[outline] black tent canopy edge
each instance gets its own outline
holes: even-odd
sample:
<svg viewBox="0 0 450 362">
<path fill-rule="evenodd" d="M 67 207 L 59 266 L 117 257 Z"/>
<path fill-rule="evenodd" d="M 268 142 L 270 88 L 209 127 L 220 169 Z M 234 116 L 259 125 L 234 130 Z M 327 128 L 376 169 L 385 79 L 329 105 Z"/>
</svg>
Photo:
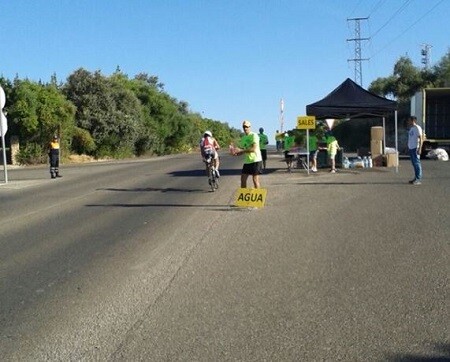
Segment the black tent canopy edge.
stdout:
<svg viewBox="0 0 450 362">
<path fill-rule="evenodd" d="M 348 78 L 324 98 L 316 102 L 306 106 L 306 114 L 309 116 L 314 116 L 318 119 L 332 118 L 337 119 L 364 118 L 375 117 L 384 117 L 397 109 L 397 102 L 381 97 L 366 90 Z"/>
</svg>

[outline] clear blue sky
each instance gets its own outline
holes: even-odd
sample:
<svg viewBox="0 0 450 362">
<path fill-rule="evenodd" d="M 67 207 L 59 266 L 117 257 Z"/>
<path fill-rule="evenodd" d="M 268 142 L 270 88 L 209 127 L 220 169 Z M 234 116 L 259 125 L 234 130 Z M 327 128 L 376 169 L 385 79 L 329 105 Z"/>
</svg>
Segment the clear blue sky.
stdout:
<svg viewBox="0 0 450 362">
<path fill-rule="evenodd" d="M 417 66 L 421 66 L 421 44 L 431 44 L 431 66 L 449 51 L 450 33 L 449 21 L 450 0 L 15 0 L 11 1 L 3 0 L 0 4 L 1 21 L 0 74 L 12 80 L 16 76 L 47 82 L 54 73 L 61 82 L 75 70 L 82 67 L 90 71 L 100 70 L 104 75 L 111 75 L 118 65 L 130 78 L 142 72 L 157 76 L 171 96 L 189 103 L 190 110 L 239 128 L 243 119 L 251 120 L 254 129 L 264 127 L 272 143 L 275 131 L 280 128 L 280 98 L 284 99 L 285 130 L 295 128 L 297 115 L 305 115 L 305 106 L 324 97 L 348 77 L 354 79 L 354 63 L 347 60 L 354 57 L 354 42 L 346 40 L 355 38 L 355 23 L 347 18 L 370 17 L 360 22 L 360 36 L 371 40 L 362 42 L 362 58 L 371 58 L 362 62 L 363 87 L 367 88 L 374 79 L 392 74 L 394 64 L 402 55 L 408 55 Z"/>
</svg>

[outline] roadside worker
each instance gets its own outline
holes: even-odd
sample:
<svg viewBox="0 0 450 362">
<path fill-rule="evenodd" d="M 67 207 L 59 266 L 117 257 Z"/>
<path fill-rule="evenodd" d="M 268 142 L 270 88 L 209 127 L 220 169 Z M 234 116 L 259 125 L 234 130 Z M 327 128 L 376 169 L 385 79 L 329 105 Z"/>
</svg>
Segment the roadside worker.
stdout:
<svg viewBox="0 0 450 362">
<path fill-rule="evenodd" d="M 295 146 L 295 139 L 293 135 L 287 132 L 284 134 L 283 143 L 283 149 L 285 157 L 285 161 L 287 166 L 287 171 L 291 173 L 293 158 L 294 160 L 294 155 L 290 154 L 289 153 L 291 149 Z"/>
<path fill-rule="evenodd" d="M 239 143 L 239 147 L 233 148 L 233 155 L 244 155 L 244 163 L 241 176 L 241 188 L 247 188 L 247 180 L 249 175 L 252 175 L 253 184 L 255 189 L 260 188 L 260 179 L 259 181 L 262 165 L 262 158 L 259 143 L 259 135 L 251 131 L 251 124 L 249 121 L 245 120 L 242 125 L 244 134 Z"/>
<path fill-rule="evenodd" d="M 48 155 L 49 155 L 50 169 L 50 174 L 52 179 L 59 177 L 63 177 L 59 174 L 59 170 L 60 148 L 60 144 L 57 135 L 54 135 L 52 140 L 49 144 Z"/>
<path fill-rule="evenodd" d="M 275 137 L 276 145 L 276 149 L 277 151 L 281 151 L 282 150 L 283 138 L 283 133 L 276 130 Z"/>
<path fill-rule="evenodd" d="M 219 158 L 218 151 L 220 147 L 216 139 L 212 136 L 212 132 L 207 130 L 204 133 L 202 138 L 200 142 L 200 149 L 203 160 L 205 161 L 208 156 L 213 157 L 213 164 L 216 175 L 216 177 L 220 178 L 219 167 L 220 163 Z"/>
<path fill-rule="evenodd" d="M 261 152 L 262 160 L 262 166 L 264 170 L 266 169 L 267 151 L 266 146 L 267 148 L 268 140 L 268 136 L 264 134 L 264 129 L 261 127 L 259 130 L 259 135 L 258 133 L 259 139 L 259 144 Z"/>
</svg>

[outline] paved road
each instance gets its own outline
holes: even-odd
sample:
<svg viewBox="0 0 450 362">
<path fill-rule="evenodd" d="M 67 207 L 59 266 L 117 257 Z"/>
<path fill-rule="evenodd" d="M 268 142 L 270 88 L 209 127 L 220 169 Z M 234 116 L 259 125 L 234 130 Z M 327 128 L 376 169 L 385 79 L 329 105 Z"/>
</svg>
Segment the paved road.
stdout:
<svg viewBox="0 0 450 362">
<path fill-rule="evenodd" d="M 397 174 L 391 168 L 306 175 L 304 171 L 285 172 L 280 156 L 271 154 L 262 183 L 268 190 L 267 206 L 259 211 L 230 208 L 239 179 L 240 159 L 223 156 L 220 192 L 210 193 L 196 155 L 185 155 L 145 161 L 119 162 L 63 167 L 64 178 L 51 181 L 44 168 L 9 170 L 10 183 L 0 186 L 0 352 L 2 360 L 184 360 L 298 361 L 367 360 L 415 361 L 450 359 L 449 306 L 449 227 L 450 163 L 424 161 L 425 182 L 419 187 L 410 186 L 411 166 L 402 160 Z"/>
</svg>

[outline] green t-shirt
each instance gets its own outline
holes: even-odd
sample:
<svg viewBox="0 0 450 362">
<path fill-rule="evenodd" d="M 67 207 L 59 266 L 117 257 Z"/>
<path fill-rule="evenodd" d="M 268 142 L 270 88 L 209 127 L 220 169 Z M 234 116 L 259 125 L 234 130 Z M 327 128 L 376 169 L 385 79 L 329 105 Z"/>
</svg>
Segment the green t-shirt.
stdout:
<svg viewBox="0 0 450 362">
<path fill-rule="evenodd" d="M 239 145 L 239 147 L 245 150 L 246 149 L 251 148 L 252 144 L 256 144 L 256 150 L 255 152 L 245 153 L 244 163 L 247 164 L 262 161 L 262 158 L 259 145 L 259 136 L 255 133 L 252 132 L 247 135 L 244 135 L 241 139 Z"/>
<path fill-rule="evenodd" d="M 295 140 L 294 136 L 287 136 L 285 137 L 284 138 L 283 147 L 285 151 L 289 151 L 294 145 L 295 144 Z"/>
<path fill-rule="evenodd" d="M 317 136 L 313 135 L 310 135 L 309 138 L 309 151 L 316 151 L 318 147 L 318 141 Z"/>
<path fill-rule="evenodd" d="M 336 154 L 339 147 L 338 143 L 335 137 L 333 136 L 329 136 L 326 138 L 327 142 L 327 150 L 329 154 L 333 154 L 334 155 Z"/>
<path fill-rule="evenodd" d="M 266 148 L 267 143 L 268 145 L 268 136 L 263 133 L 259 133 L 259 145 L 261 150 L 267 149 Z"/>
</svg>

